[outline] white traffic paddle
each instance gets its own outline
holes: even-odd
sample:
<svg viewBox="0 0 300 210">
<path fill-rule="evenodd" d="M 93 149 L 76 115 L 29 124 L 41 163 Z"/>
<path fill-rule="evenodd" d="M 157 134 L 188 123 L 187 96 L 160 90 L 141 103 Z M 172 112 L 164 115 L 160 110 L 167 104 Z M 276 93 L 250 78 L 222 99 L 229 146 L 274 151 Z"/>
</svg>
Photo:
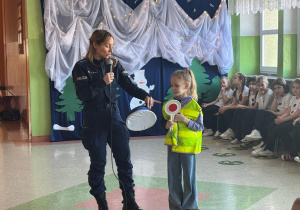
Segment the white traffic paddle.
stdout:
<svg viewBox="0 0 300 210">
<path fill-rule="evenodd" d="M 181 103 L 177 100 L 171 100 L 168 102 L 167 103 L 165 107 L 165 111 L 169 116 L 170 114 L 170 119 L 173 123 L 174 121 L 174 117 L 176 114 L 180 112 L 181 108 Z M 173 127 L 171 127 L 170 129 L 171 133 L 173 131 Z"/>
<path fill-rule="evenodd" d="M 143 106 L 139 106 L 139 107 L 134 108 L 129 115 L 126 120 L 126 124 L 128 128 L 129 129 L 133 131 L 142 131 L 147 129 L 153 126 L 155 123 L 157 119 L 157 118 L 154 112 L 150 111 L 147 107 Z"/>
</svg>

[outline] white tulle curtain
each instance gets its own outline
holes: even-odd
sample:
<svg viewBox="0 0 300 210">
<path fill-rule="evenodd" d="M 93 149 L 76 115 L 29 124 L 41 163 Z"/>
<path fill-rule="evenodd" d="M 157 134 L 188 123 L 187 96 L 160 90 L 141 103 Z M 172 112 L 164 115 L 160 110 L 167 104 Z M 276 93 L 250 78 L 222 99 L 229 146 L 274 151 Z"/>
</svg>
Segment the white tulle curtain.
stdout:
<svg viewBox="0 0 300 210">
<path fill-rule="evenodd" d="M 228 9 L 231 14 L 243 14 L 248 13 L 246 14 L 261 12 L 267 9 L 272 11 L 273 10 L 281 10 L 293 8 L 300 8 L 300 0 L 228 0 Z"/>
<path fill-rule="evenodd" d="M 113 35 L 115 39 L 115 45 L 113 54 L 129 72 L 131 74 L 138 70 L 148 62 L 151 58 L 160 57 L 179 64 L 183 67 L 187 67 L 191 65 L 192 60 L 196 57 L 202 62 L 207 62 L 213 65 L 217 65 L 221 74 L 227 73 L 233 65 L 233 54 L 231 34 L 231 19 L 227 9 L 226 1 L 222 0 L 212 20 L 209 15 L 205 12 L 195 20 L 191 19 L 177 3 L 175 0 L 145 0 L 140 3 L 138 7 L 133 10 L 121 0 L 44 0 L 44 14 L 46 45 L 48 51 L 46 59 L 46 70 L 47 74 L 54 83 L 57 90 L 61 91 L 65 84 L 66 79 L 71 75 L 72 69 L 76 62 L 85 56 L 89 43 L 89 38 L 92 32 L 96 29 L 104 29 L 110 31 Z"/>
</svg>

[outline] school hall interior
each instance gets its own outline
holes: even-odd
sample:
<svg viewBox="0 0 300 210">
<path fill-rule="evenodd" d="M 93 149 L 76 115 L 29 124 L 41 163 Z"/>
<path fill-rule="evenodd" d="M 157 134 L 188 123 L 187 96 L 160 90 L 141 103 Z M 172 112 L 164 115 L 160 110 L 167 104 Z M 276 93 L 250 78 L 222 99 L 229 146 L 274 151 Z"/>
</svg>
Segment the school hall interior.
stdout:
<svg viewBox="0 0 300 210">
<path fill-rule="evenodd" d="M 240 72 L 250 78 L 254 75 L 266 75 L 271 89 L 274 81 L 280 77 L 284 78 L 292 89 L 292 83 L 296 78 L 300 78 L 300 2 L 295 0 L 248 0 L 240 2 L 236 0 L 114 0 L 104 1 L 82 0 L 0 0 L 0 194 L 0 210 L 83 209 L 98 209 L 96 201 L 90 193 L 87 173 L 90 166 L 90 158 L 81 141 L 82 112 L 83 106 L 76 96 L 74 84 L 72 80 L 72 70 L 76 62 L 84 57 L 88 46 L 88 38 L 95 29 L 105 29 L 111 31 L 116 40 L 113 54 L 129 73 L 136 84 L 162 103 L 154 105 L 151 111 L 155 113 L 157 120 L 151 128 L 141 131 L 130 131 L 130 146 L 137 204 L 144 210 L 169 210 L 168 197 L 167 148 L 164 144 L 167 131 L 161 127 L 162 105 L 174 96 L 169 81 L 174 70 L 189 68 L 195 74 L 199 104 L 213 102 L 220 92 L 220 77 L 227 76 L 231 81 L 236 73 Z M 296 198 L 300 197 L 298 179 L 300 171 L 300 164 L 295 161 L 283 161 L 281 155 L 288 152 L 280 142 L 272 157 L 251 156 L 252 146 L 258 145 L 258 141 L 246 148 L 212 136 L 202 136 L 202 152 L 196 155 L 198 199 L 199 209 L 234 210 L 276 210 L 291 209 Z M 115 174 L 117 170 L 109 147 L 107 145 L 107 161 L 105 169 L 105 179 L 108 205 L 111 210 L 122 208 L 122 196 Z M 131 96 L 119 87 L 117 93 L 121 116 L 124 121 L 143 102 Z M 212 117 L 212 122 L 217 123 L 218 115 Z"/>
</svg>

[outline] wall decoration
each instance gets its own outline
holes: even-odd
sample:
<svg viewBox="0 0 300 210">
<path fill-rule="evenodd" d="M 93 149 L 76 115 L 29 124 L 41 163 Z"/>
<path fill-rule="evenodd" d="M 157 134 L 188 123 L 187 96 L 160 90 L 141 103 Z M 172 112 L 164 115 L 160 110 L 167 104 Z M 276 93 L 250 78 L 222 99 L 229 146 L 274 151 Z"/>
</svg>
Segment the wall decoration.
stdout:
<svg viewBox="0 0 300 210">
<path fill-rule="evenodd" d="M 81 111 L 83 108 L 82 102 L 77 98 L 74 84 L 71 77 L 69 77 L 66 82 L 66 84 L 63 90 L 63 94 L 57 91 L 51 90 L 51 116 L 52 128 L 51 137 L 52 141 L 60 141 L 69 140 L 80 139 L 80 127 L 82 124 L 82 120 Z"/>
<path fill-rule="evenodd" d="M 227 12 L 225 2 L 218 0 L 192 0 L 188 3 L 191 7 L 185 9 L 186 0 L 168 0 L 164 1 L 132 0 L 95 1 L 75 0 L 71 1 L 45 0 L 40 0 L 44 7 L 44 17 L 47 52 L 46 70 L 50 78 L 51 114 L 52 129 L 51 136 L 52 141 L 60 141 L 81 139 L 80 130 L 82 123 L 82 112 L 73 111 L 70 116 L 66 103 L 72 103 L 65 96 L 66 86 L 63 78 L 68 79 L 75 63 L 85 55 L 89 37 L 93 30 L 103 28 L 111 31 L 115 37 L 114 56 L 117 57 L 126 70 L 131 69 L 132 78 L 139 80 L 152 97 L 163 102 L 167 95 L 172 96 L 168 90 L 170 86 L 170 77 L 174 71 L 189 66 L 196 74 L 198 87 L 199 103 L 216 98 L 220 89 L 219 81 L 220 73 L 220 67 L 231 63 L 230 58 L 220 65 L 210 65 L 217 62 L 221 62 L 223 58 L 218 56 L 218 50 L 225 52 L 229 50 L 228 59 L 231 55 L 231 40 L 230 17 Z M 185 29 L 168 30 L 169 25 L 160 16 L 154 17 L 152 16 L 160 12 L 153 9 L 163 8 L 169 12 L 174 11 L 174 4 L 178 4 L 175 8 L 179 10 L 181 15 L 180 19 L 185 19 L 180 25 Z M 157 104 L 150 109 L 155 113 L 158 119 L 154 126 L 144 131 L 130 131 L 130 136 L 146 136 L 163 135 L 167 132 L 161 128 L 160 121 L 162 117 L 162 104 Z M 168 35 L 162 39 L 165 33 L 188 34 L 198 30 L 189 23 L 201 24 L 198 21 L 203 21 L 203 30 L 200 37 L 209 34 L 202 39 L 203 44 L 192 46 L 193 40 L 181 38 L 170 41 Z M 124 121 L 131 112 L 130 105 L 132 97 L 121 88 L 117 87 L 118 103 L 121 115 Z M 203 53 L 208 56 L 202 61 L 192 54 L 198 52 L 201 46 L 206 46 L 206 39 L 212 35 L 209 46 L 215 46 L 211 48 L 203 48 Z M 118 14 L 125 11 L 131 11 L 131 18 L 119 17 L 111 17 L 107 11 L 111 8 Z M 125 23 L 138 20 L 146 20 L 146 29 L 141 26 L 135 27 L 135 31 L 131 31 L 130 26 Z M 178 57 L 173 47 L 169 49 L 164 44 L 166 38 L 169 44 L 177 45 L 178 41 L 184 47 L 177 49 L 182 51 Z M 143 42 L 146 31 L 153 38 L 151 43 Z M 122 31 L 112 30 L 107 26 L 117 27 L 113 24 L 122 24 Z M 216 46 L 213 40 L 219 40 L 215 34 L 222 33 L 220 45 Z M 199 16 L 206 11 L 207 17 Z M 159 49 L 168 49 L 167 54 Z M 131 51 L 126 52 L 127 48 L 135 52 L 131 55 Z M 145 70 L 141 74 L 137 73 L 140 69 Z M 106 12 L 100 15 L 96 11 Z M 152 52 L 154 46 L 158 51 Z M 114 7 L 117 1 L 119 8 Z M 72 98 L 75 99 L 75 89 L 74 91 Z M 80 106 L 78 101 L 73 105 Z M 210 7 L 210 2 L 216 7 Z M 190 47 L 193 51 L 190 57 Z M 103 21 L 102 17 L 109 18 Z M 143 49 L 145 53 L 138 52 Z M 155 54 L 159 57 L 151 57 Z M 180 58 L 179 62 L 174 58 Z M 108 7 L 110 2 L 112 7 Z M 176 23 L 175 28 L 179 27 Z M 227 37 L 230 41 L 226 42 Z M 119 11 L 120 7 L 124 9 Z"/>
<path fill-rule="evenodd" d="M 138 87 L 144 90 L 151 95 L 150 92 L 150 91 L 154 90 L 155 85 L 152 85 L 148 86 L 147 84 L 147 80 L 145 76 L 145 69 L 141 69 L 143 70 L 138 70 L 134 75 L 134 81 Z M 145 104 L 145 102 L 144 101 L 137 98 L 133 97 L 130 102 L 130 108 L 131 110 L 139 106 L 144 106 Z"/>
<path fill-rule="evenodd" d="M 66 113 L 67 122 L 68 121 L 75 121 L 75 112 L 81 112 L 82 108 L 83 110 L 82 102 L 78 99 L 76 95 L 75 86 L 73 82 L 71 77 L 69 77 L 65 86 L 63 89 L 63 93 L 58 98 L 63 100 L 56 102 L 56 105 L 63 106 L 63 107 L 55 110 L 58 112 L 62 112 Z"/>
<path fill-rule="evenodd" d="M 148 62 L 153 58 L 157 57 L 161 57 L 173 63 L 177 63 L 182 67 L 189 67 L 193 59 L 197 58 L 202 64 L 207 62 L 211 65 L 216 65 L 220 74 L 224 75 L 230 70 L 233 64 L 233 53 L 231 33 L 231 17 L 227 10 L 227 5 L 225 0 L 213 1 L 203 1 L 199 3 L 191 1 L 187 4 L 193 4 L 190 11 L 193 15 L 195 10 L 199 11 L 194 7 L 198 4 L 209 8 L 194 20 L 183 10 L 182 5 L 175 0 L 165 0 L 161 1 L 145 0 L 141 1 L 137 7 L 132 9 L 121 0 L 100 1 L 66 0 L 44 0 L 44 15 L 46 46 L 48 52 L 46 58 L 46 72 L 49 77 L 54 83 L 56 89 L 61 92 L 67 78 L 71 75 L 71 71 L 76 62 L 85 56 L 89 42 L 88 39 L 95 29 L 104 29 L 109 31 L 113 34 L 115 41 L 113 56 L 117 58 L 130 75 L 141 69 Z M 214 14 L 210 14 L 206 12 L 214 8 Z M 211 2 L 214 7 L 210 7 Z"/>
</svg>

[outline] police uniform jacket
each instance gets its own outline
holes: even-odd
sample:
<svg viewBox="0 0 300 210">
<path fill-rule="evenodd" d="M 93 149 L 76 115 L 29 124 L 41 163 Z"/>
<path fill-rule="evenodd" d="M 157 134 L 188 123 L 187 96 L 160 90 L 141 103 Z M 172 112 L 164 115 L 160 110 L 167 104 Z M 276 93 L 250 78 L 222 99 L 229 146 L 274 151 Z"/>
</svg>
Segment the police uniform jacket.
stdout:
<svg viewBox="0 0 300 210">
<path fill-rule="evenodd" d="M 122 66 L 122 65 L 114 60 L 114 64 L 112 68 L 114 75 L 114 79 L 111 85 L 111 95 L 110 92 L 110 85 L 107 85 L 103 79 L 106 73 L 110 70 L 104 59 L 100 60 L 95 60 L 93 65 L 88 59 L 84 59 L 77 62 L 74 67 L 72 74 L 75 85 L 77 97 L 83 102 L 84 106 L 91 104 L 96 104 L 105 108 L 109 104 L 110 100 L 112 104 L 117 104 L 117 83 L 128 93 L 133 96 L 142 100 L 144 100 L 149 94 L 145 91 L 137 87 L 131 80 L 128 76 L 128 74 Z"/>
</svg>

